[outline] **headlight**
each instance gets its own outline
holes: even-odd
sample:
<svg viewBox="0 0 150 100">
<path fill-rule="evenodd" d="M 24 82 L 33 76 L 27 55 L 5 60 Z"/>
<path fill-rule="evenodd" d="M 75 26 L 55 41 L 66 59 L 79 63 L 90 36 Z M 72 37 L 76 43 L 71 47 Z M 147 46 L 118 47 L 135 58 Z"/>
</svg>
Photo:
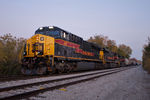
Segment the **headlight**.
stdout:
<svg viewBox="0 0 150 100">
<path fill-rule="evenodd" d="M 38 52 L 39 55 L 41 52 Z"/>
<path fill-rule="evenodd" d="M 24 51 L 23 55 L 26 55 L 26 51 Z"/>
<path fill-rule="evenodd" d="M 43 55 L 43 52 L 42 51 L 38 51 L 37 54 L 38 55 Z"/>
<path fill-rule="evenodd" d="M 41 30 L 44 28 L 42 27 L 38 28 Z"/>
<path fill-rule="evenodd" d="M 53 29 L 54 27 L 53 26 L 49 26 L 49 29 Z"/>
<path fill-rule="evenodd" d="M 40 40 L 43 41 L 44 41 L 44 37 L 40 37 Z"/>
</svg>

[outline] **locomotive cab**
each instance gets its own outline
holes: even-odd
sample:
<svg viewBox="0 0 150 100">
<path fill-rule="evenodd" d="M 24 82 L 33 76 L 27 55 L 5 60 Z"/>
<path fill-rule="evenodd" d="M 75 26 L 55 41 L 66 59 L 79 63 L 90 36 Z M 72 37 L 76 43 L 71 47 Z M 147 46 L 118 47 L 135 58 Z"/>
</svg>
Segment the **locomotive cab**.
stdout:
<svg viewBox="0 0 150 100">
<path fill-rule="evenodd" d="M 52 37 L 46 37 L 45 35 L 39 34 L 37 34 L 33 36 L 29 39 L 27 41 L 25 45 L 24 57 L 44 57 L 46 55 L 54 55 L 54 38 Z"/>
<path fill-rule="evenodd" d="M 40 34 L 52 37 L 55 39 L 60 39 L 72 42 L 79 44 L 83 45 L 82 44 L 83 40 L 82 38 L 75 35 L 67 31 L 62 29 L 55 26 L 51 26 L 47 27 L 41 27 L 35 31 L 35 34 Z"/>
<path fill-rule="evenodd" d="M 54 43 L 54 37 L 50 36 L 43 35 L 45 34 L 41 32 L 41 33 L 36 32 L 34 36 L 33 35 L 30 39 L 29 38 L 26 42 L 24 49 L 24 57 L 22 61 L 22 73 L 27 75 L 28 73 L 28 75 L 41 74 L 47 73 L 47 71 L 51 71 L 51 67 L 53 63 L 54 49 L 55 44 L 54 46 L 55 41 Z"/>
<path fill-rule="evenodd" d="M 37 31 L 36 29 L 35 34 L 40 34 L 50 36 L 56 38 L 60 38 L 61 36 L 60 32 L 56 27 L 50 26 L 52 27 L 40 27 Z"/>
</svg>

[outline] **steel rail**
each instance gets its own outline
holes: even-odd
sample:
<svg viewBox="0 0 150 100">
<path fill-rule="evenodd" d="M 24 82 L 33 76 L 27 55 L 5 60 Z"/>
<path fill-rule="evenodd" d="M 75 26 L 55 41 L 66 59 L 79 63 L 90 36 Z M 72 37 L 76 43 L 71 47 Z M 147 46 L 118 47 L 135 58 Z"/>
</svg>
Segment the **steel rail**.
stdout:
<svg viewBox="0 0 150 100">
<path fill-rule="evenodd" d="M 33 90 L 31 91 L 18 94 L 15 94 L 11 96 L 8 96 L 0 98 L 0 99 L 4 100 L 11 99 L 18 99 L 31 96 L 32 95 L 34 95 L 38 93 L 44 92 L 50 90 L 52 90 L 66 86 L 72 85 L 75 84 L 86 81 L 94 79 L 102 76 L 109 75 L 113 73 L 116 73 L 121 71 L 126 70 L 130 68 L 134 68 L 132 67 L 128 67 L 124 68 L 118 69 L 113 69 L 108 71 L 108 70 L 101 72 L 99 72 L 88 74 L 77 76 L 72 77 L 64 78 L 53 80 L 41 82 L 29 84 L 21 85 L 18 87 L 17 86 L 13 87 L 5 88 L 0 90 L 0 92 L 2 92 L 10 90 L 15 89 L 15 90 L 21 88 L 29 87 L 37 85 L 41 85 L 53 82 L 57 82 L 66 80 L 78 78 L 88 76 L 95 75 L 97 75 L 92 77 L 79 80 L 66 83 L 62 84 L 59 84 L 54 86 L 41 89 Z"/>
</svg>

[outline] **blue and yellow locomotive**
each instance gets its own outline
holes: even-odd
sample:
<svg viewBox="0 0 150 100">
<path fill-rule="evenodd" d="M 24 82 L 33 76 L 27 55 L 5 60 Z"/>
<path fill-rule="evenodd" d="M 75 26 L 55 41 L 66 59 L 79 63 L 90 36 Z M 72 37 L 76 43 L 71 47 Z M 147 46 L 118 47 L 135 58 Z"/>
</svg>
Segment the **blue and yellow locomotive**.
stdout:
<svg viewBox="0 0 150 100">
<path fill-rule="evenodd" d="M 103 68 L 116 67 L 120 66 L 120 60 L 117 54 L 113 53 L 110 51 L 97 45 L 83 40 L 82 38 L 75 35 L 60 28 L 53 26 L 49 26 L 51 27 L 41 27 L 35 31 L 35 35 L 28 39 L 25 45 L 24 50 L 24 57 L 22 60 L 22 68 L 21 70 L 23 74 L 31 75 L 38 74 L 44 74 L 52 72 L 53 73 L 57 73 L 55 72 L 61 73 L 66 72 L 68 73 L 73 71 L 84 70 L 101 69 Z"/>
</svg>

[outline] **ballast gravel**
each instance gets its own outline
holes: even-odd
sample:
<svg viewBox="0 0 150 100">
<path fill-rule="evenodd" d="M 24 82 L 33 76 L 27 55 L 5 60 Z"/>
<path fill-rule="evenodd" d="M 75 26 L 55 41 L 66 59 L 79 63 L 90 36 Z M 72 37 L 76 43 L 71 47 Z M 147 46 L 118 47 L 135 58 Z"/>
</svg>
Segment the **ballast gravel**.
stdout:
<svg viewBox="0 0 150 100">
<path fill-rule="evenodd" d="M 64 75 L 52 76 L 46 77 L 36 78 L 30 79 L 26 80 L 28 79 L 24 80 L 20 80 L 10 81 L 4 82 L 0 82 L 0 89 L 3 88 L 10 87 L 18 85 L 22 85 L 34 83 L 39 82 L 51 80 L 59 79 L 71 77 L 80 75 L 89 74 L 100 72 L 107 71 L 107 70 L 99 70 L 95 71 L 90 71 L 81 73 Z M 109 70 L 113 70 L 114 69 L 109 69 Z"/>
<path fill-rule="evenodd" d="M 105 76 L 89 81 L 81 83 L 80 83 L 66 87 L 61 88 L 56 90 L 44 92 L 45 93 L 41 93 L 33 97 L 28 98 L 26 99 L 37 100 L 150 100 L 150 75 L 146 73 L 148 72 L 143 71 L 142 67 L 140 66 L 133 68 L 123 71 L 113 74 Z"/>
<path fill-rule="evenodd" d="M 31 92 L 37 90 L 46 89 L 47 88 L 51 88 L 55 86 L 61 85 L 69 83 L 83 80 L 94 77 L 101 75 L 104 75 L 104 73 L 98 73 L 93 75 L 87 76 L 85 76 L 77 78 L 69 79 L 61 81 L 56 82 L 52 82 L 44 84 L 37 85 L 35 86 L 25 87 L 22 89 L 18 89 L 2 92 L 0 94 L 0 99 L 6 97 L 15 95 L 19 94 L 18 95 L 23 93 L 26 92 Z M 111 73 L 109 72 L 105 72 L 105 74 Z M 114 71 L 110 71 L 112 72 L 116 72 L 118 70 Z"/>
</svg>

